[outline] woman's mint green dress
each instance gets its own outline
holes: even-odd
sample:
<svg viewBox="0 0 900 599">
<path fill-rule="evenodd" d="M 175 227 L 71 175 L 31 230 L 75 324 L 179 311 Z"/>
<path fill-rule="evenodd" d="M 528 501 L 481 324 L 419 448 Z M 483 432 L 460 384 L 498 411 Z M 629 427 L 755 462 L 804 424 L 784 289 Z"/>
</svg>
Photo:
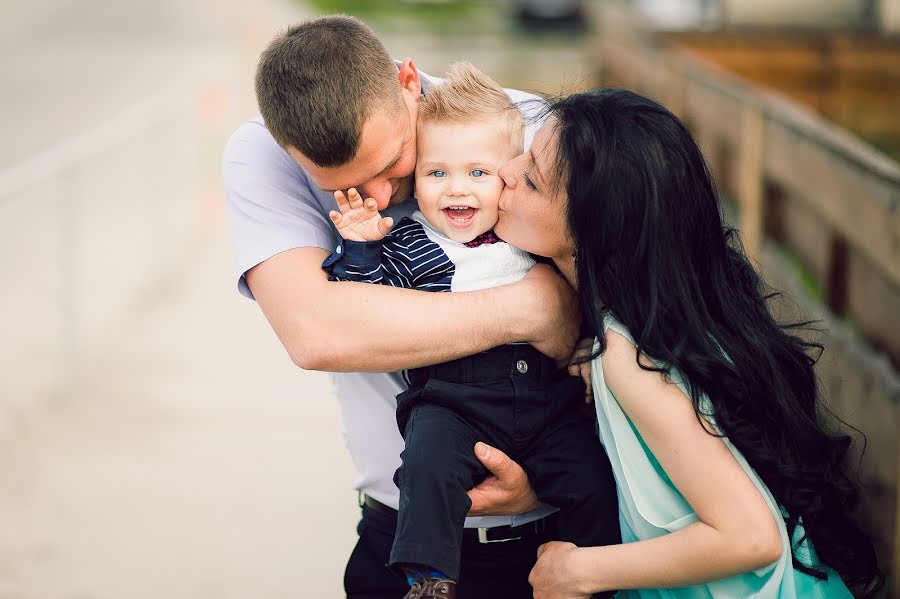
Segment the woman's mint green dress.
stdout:
<svg viewBox="0 0 900 599">
<path fill-rule="evenodd" d="M 621 534 L 624 543 L 654 538 L 683 528 L 698 519 L 692 508 L 669 479 L 605 383 L 601 360 L 598 356 L 592 363 L 593 389 L 601 439 L 608 453 L 618 488 Z M 694 586 L 660 589 L 620 591 L 616 597 L 645 599 L 744 598 L 751 597 L 763 599 L 812 598 L 853 598 L 851 594 L 835 571 L 828 571 L 829 578 L 823 582 L 793 568 L 787 533 L 781 511 L 769 490 L 739 452 L 727 439 L 723 439 L 741 466 L 763 495 L 778 524 L 785 550 L 779 560 L 771 565 L 749 573 Z M 604 322 L 604 331 L 613 330 L 633 343 L 633 339 L 624 326 L 608 315 Z M 805 540 L 797 556 L 805 563 L 812 563 L 802 558 L 811 556 L 812 548 Z M 688 391 L 680 374 L 673 370 L 671 374 L 672 380 L 689 397 Z"/>
</svg>

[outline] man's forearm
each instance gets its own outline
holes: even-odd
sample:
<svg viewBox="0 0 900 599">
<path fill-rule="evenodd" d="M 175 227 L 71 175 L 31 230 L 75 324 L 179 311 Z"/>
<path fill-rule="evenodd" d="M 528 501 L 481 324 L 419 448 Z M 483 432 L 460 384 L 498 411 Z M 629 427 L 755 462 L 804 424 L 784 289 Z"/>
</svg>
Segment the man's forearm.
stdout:
<svg viewBox="0 0 900 599">
<path fill-rule="evenodd" d="M 443 362 L 522 339 L 521 317 L 529 311 L 519 303 L 521 293 L 509 286 L 464 293 L 433 293 L 362 283 L 327 281 L 327 276 L 319 266 L 328 252 L 304 247 L 271 258 L 248 273 L 247 280 L 269 322 L 295 363 L 303 368 L 313 370 L 355 372 L 360 371 L 385 372 Z"/>
<path fill-rule="evenodd" d="M 508 310 L 509 304 L 499 288 L 463 293 L 433 293 L 359 283 L 328 283 L 327 301 L 316 306 L 314 317 L 306 321 L 306 329 L 297 341 L 301 356 L 300 365 L 308 369 L 332 371 L 364 371 L 385 372 L 443 362 L 482 351 L 516 340 L 513 310 Z"/>
</svg>

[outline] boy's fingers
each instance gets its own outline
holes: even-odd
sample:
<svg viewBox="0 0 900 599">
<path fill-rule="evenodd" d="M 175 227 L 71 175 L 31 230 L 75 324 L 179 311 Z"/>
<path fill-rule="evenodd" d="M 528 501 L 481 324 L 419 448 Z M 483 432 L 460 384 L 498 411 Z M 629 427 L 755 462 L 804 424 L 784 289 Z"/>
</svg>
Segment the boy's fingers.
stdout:
<svg viewBox="0 0 900 599">
<path fill-rule="evenodd" d="M 389 232 L 393 225 L 393 217 L 385 217 L 380 220 L 378 227 L 380 232 L 385 235 Z"/>
<path fill-rule="evenodd" d="M 355 188 L 351 188 L 348 192 L 350 203 L 351 208 L 359 208 L 363 206 L 363 199 Z"/>
<path fill-rule="evenodd" d="M 342 214 L 336 211 L 331 211 L 329 212 L 329 216 L 335 225 L 339 224 L 342 218 Z"/>
<path fill-rule="evenodd" d="M 367 198 L 364 203 L 366 210 L 373 212 L 377 212 L 377 202 L 372 198 Z"/>
<path fill-rule="evenodd" d="M 568 367 L 568 373 L 572 376 L 580 376 L 580 369 L 578 364 L 569 364 Z"/>
<path fill-rule="evenodd" d="M 349 208 L 349 203 L 346 197 L 342 191 L 338 190 L 333 193 L 336 200 L 338 207 L 341 212 L 346 212 Z"/>
</svg>

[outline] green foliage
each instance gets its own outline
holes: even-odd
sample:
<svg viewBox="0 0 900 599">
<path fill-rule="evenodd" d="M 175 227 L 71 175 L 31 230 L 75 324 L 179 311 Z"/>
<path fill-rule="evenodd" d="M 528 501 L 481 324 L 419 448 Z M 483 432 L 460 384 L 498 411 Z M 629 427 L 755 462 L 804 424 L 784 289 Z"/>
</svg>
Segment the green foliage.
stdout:
<svg viewBox="0 0 900 599">
<path fill-rule="evenodd" d="M 484 4 L 471 0 L 406 0 L 402 1 L 394 0 L 310 0 L 310 4 L 322 13 L 344 13 L 367 19 L 375 19 L 401 17 L 413 17 L 417 20 L 427 23 L 438 23 L 447 19 L 457 19 L 468 16 L 482 8 Z"/>
</svg>

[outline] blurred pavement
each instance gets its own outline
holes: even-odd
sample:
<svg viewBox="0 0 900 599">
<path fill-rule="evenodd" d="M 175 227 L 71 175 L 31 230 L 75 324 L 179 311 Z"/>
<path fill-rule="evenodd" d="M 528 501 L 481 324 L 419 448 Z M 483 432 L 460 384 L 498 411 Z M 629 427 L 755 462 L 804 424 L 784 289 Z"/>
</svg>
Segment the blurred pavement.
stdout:
<svg viewBox="0 0 900 599">
<path fill-rule="evenodd" d="M 302 372 L 291 363 L 255 304 L 237 295 L 222 214 L 218 172 L 222 143 L 231 130 L 252 113 L 250 73 L 260 48 L 275 29 L 300 16 L 300 10 L 274 2 L 241 3 L 234 0 L 126 2 L 107 0 L 35 0 L 6 7 L 0 25 L 0 77 L 4 90 L 0 125 L 6 142 L 0 146 L 0 184 L 7 171 L 83 133 L 101 149 L 77 166 L 80 144 L 37 162 L 38 170 L 61 168 L 61 174 L 46 173 L 23 191 L 0 198 L 0 265 L 5 275 L 0 304 L 0 531 L 0 599 L 156 599 L 340 597 L 344 564 L 355 541 L 356 498 L 351 488 L 352 468 L 341 439 L 337 406 L 325 374 Z M 122 112 L 161 93 L 188 105 L 159 125 L 148 117 L 125 142 L 110 142 L 116 131 L 92 134 Z"/>
<path fill-rule="evenodd" d="M 228 248 L 219 240 L 198 244 L 180 271 L 161 284 L 157 296 L 95 351 L 77 389 L 47 405 L 16 436 L 0 446 L 0 596 L 4 599 L 188 599 L 340 597 L 343 565 L 354 542 L 355 497 L 351 489 L 351 464 L 340 439 L 338 413 L 325 374 L 301 372 L 288 359 L 256 307 L 232 291 Z"/>
</svg>

